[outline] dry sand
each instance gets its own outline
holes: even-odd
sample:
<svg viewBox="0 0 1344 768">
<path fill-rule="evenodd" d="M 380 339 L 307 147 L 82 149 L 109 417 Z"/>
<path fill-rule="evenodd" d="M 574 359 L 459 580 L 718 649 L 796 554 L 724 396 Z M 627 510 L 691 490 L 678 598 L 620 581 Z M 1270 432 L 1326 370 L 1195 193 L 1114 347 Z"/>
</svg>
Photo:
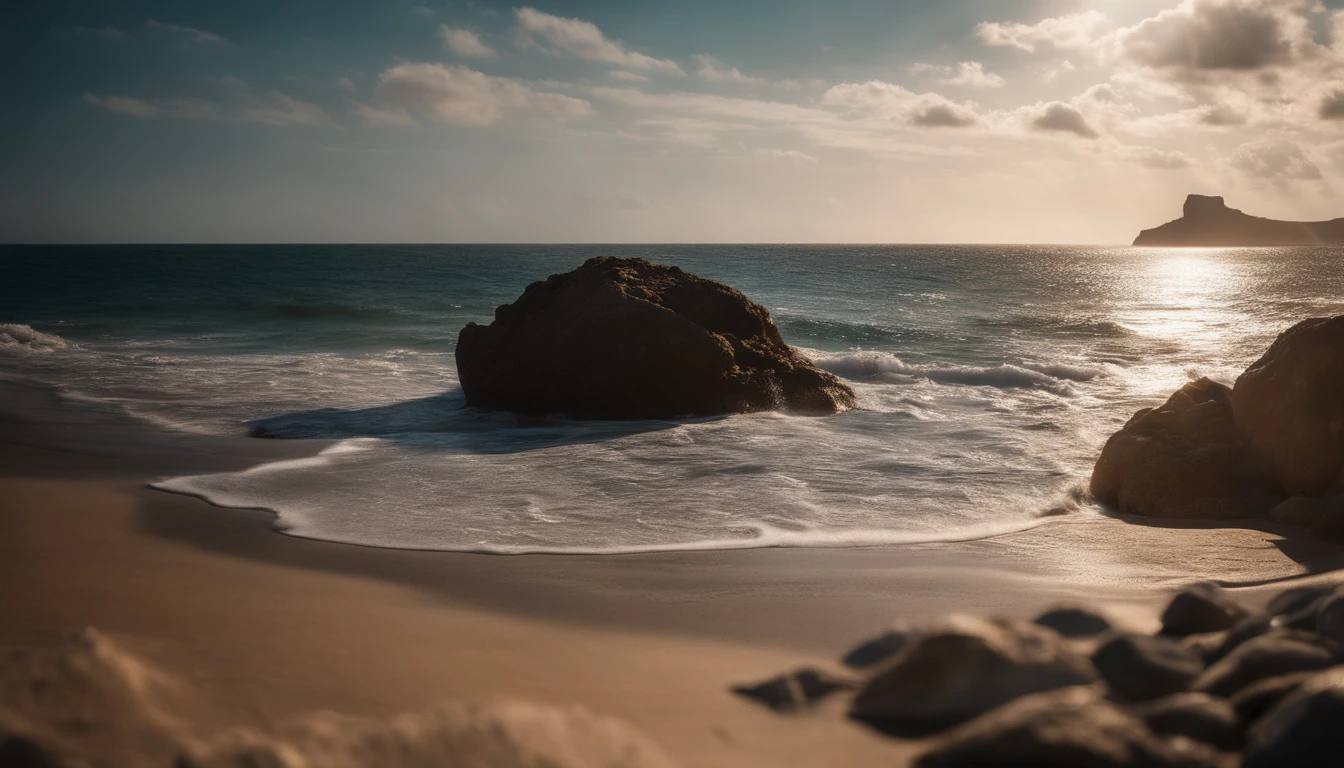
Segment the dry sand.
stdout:
<svg viewBox="0 0 1344 768">
<path fill-rule="evenodd" d="M 768 550 L 604 557 L 492 556 L 382 550 L 290 538 L 273 533 L 267 513 L 217 509 L 197 500 L 149 490 L 144 483 L 189 467 L 231 469 L 283 451 L 312 451 L 312 445 L 174 438 L 202 448 L 194 453 L 139 434 L 72 426 L 38 429 L 11 410 L 0 419 L 0 510 L 0 647 L 12 654 L 50 648 L 91 626 L 122 651 L 164 671 L 184 687 L 172 708 L 201 737 L 237 725 L 264 730 L 322 709 L 375 718 L 424 709 L 444 701 L 524 700 L 613 714 L 644 732 L 681 766 L 900 765 L 919 749 L 844 721 L 837 705 L 803 716 L 778 716 L 730 693 L 728 688 L 809 664 L 830 664 L 859 640 L 895 620 L 927 621 L 951 612 L 1028 616 L 1059 602 L 1085 601 L 1137 625 L 1152 624 L 1156 610 L 1176 586 L 1211 579 L 1233 588 L 1248 604 L 1263 601 L 1287 580 L 1341 581 L 1342 551 L 1276 528 L 1158 527 L 1109 519 L 1063 520 L 1024 533 L 969 543 L 842 550 Z M 69 451 L 80 435 L 96 435 L 90 454 Z"/>
</svg>

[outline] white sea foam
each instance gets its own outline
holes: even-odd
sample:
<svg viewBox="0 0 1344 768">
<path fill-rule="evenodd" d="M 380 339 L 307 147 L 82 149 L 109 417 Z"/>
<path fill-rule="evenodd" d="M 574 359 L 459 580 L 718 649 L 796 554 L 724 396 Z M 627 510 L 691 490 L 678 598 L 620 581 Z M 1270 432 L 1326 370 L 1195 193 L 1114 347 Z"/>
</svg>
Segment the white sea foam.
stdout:
<svg viewBox="0 0 1344 768">
<path fill-rule="evenodd" d="M 19 324 L 0 324 L 0 351 L 50 351 L 66 348 L 68 344 L 65 340 L 56 335 L 38 331 L 27 325 Z"/>
<path fill-rule="evenodd" d="M 1025 363 L 1021 365 L 1006 364 L 990 367 L 979 367 L 962 365 L 912 364 L 886 352 L 864 351 L 829 353 L 816 350 L 800 349 L 820 367 L 845 378 L 861 381 L 878 381 L 899 384 L 915 379 L 923 379 L 946 385 L 983 386 L 1008 389 L 1021 388 L 1040 389 L 1063 395 L 1075 394 L 1071 383 L 1089 381 L 1105 373 L 1100 369 L 1060 364 Z"/>
</svg>

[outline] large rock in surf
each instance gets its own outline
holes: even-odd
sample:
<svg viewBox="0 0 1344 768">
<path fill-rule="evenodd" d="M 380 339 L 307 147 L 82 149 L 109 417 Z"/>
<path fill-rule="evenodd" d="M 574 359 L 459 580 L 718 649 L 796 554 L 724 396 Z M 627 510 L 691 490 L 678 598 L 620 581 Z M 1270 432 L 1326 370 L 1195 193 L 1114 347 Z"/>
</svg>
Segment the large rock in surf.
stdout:
<svg viewBox="0 0 1344 768">
<path fill-rule="evenodd" d="M 1236 428 L 1248 440 L 1255 455 L 1260 458 L 1281 487 L 1290 495 L 1316 496 L 1344 487 L 1344 315 L 1326 319 L 1311 319 L 1298 324 L 1281 334 L 1265 354 L 1238 378 L 1231 399 Z"/>
<path fill-rule="evenodd" d="M 856 406 L 855 393 L 835 376 L 816 367 L 784 343 L 767 310 L 729 286 L 642 259 L 592 258 L 574 271 L 532 284 L 515 303 L 498 307 L 492 325 L 468 324 L 460 333 L 455 357 L 468 406 L 533 413 L 561 413 L 588 418 L 645 419 L 786 409 L 807 414 L 830 414 Z"/>
<path fill-rule="evenodd" d="M 1344 244 L 1344 219 L 1319 222 L 1295 222 L 1274 220 L 1252 216 L 1226 206 L 1224 198 L 1198 195 L 1189 195 L 1184 205 L 1182 218 L 1140 233 L 1133 245 L 1140 246 L 1175 247 L 1214 247 Z"/>
<path fill-rule="evenodd" d="M 1179 389 L 1162 407 L 1140 410 L 1107 442 L 1093 472 L 1089 489 L 1096 500 L 1126 514 L 1173 519 L 1228 519 L 1260 516 L 1271 510 L 1282 495 L 1256 467 L 1235 428 L 1230 388 L 1204 377 Z"/>
</svg>

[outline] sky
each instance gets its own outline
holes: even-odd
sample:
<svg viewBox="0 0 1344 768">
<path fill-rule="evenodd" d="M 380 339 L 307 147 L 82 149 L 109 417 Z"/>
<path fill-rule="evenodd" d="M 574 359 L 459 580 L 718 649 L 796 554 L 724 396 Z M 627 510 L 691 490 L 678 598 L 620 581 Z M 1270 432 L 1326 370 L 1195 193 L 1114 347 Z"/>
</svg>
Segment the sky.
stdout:
<svg viewBox="0 0 1344 768">
<path fill-rule="evenodd" d="M 0 242 L 788 242 L 1129 243 L 1139 230 L 1176 218 L 1187 193 L 1224 195 L 1231 206 L 1274 218 L 1327 219 L 1344 215 L 1344 0 L 811 0 L 623 0 L 474 0 L 302 0 L 156 1 L 46 0 L 0 11 Z"/>
</svg>

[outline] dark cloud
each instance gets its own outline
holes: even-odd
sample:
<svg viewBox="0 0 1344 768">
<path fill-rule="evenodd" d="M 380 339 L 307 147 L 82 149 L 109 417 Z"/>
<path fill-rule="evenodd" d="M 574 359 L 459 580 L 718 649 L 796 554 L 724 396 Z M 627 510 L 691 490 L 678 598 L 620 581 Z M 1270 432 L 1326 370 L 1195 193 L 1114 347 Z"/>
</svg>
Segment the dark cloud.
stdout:
<svg viewBox="0 0 1344 768">
<path fill-rule="evenodd" d="M 1031 121 L 1030 125 L 1033 130 L 1040 132 L 1070 133 L 1083 138 L 1094 139 L 1100 136 L 1099 132 L 1090 125 L 1083 114 L 1077 109 L 1062 102 L 1055 102 L 1048 105 Z"/>
<path fill-rule="evenodd" d="M 1248 2 L 1244 0 L 1196 0 L 1190 6 L 1162 13 L 1134 28 L 1122 40 L 1123 51 L 1133 61 L 1157 69 L 1188 70 L 1252 70 L 1287 62 L 1293 58 L 1293 43 L 1279 4 L 1272 2 Z"/>
<path fill-rule="evenodd" d="M 1244 125 L 1247 121 L 1245 115 L 1226 105 L 1217 105 L 1206 108 L 1199 116 L 1198 120 L 1201 124 L 1218 127 L 1228 127 Z"/>
<path fill-rule="evenodd" d="M 915 126 L 931 128 L 961 128 L 973 126 L 978 123 L 977 117 L 969 111 L 950 103 L 948 104 L 937 104 L 925 107 L 913 113 L 909 121 Z"/>
<path fill-rule="evenodd" d="M 1322 100 L 1319 107 L 1319 116 L 1325 120 L 1337 120 L 1344 119 L 1344 90 L 1335 90 L 1326 95 Z"/>
</svg>

